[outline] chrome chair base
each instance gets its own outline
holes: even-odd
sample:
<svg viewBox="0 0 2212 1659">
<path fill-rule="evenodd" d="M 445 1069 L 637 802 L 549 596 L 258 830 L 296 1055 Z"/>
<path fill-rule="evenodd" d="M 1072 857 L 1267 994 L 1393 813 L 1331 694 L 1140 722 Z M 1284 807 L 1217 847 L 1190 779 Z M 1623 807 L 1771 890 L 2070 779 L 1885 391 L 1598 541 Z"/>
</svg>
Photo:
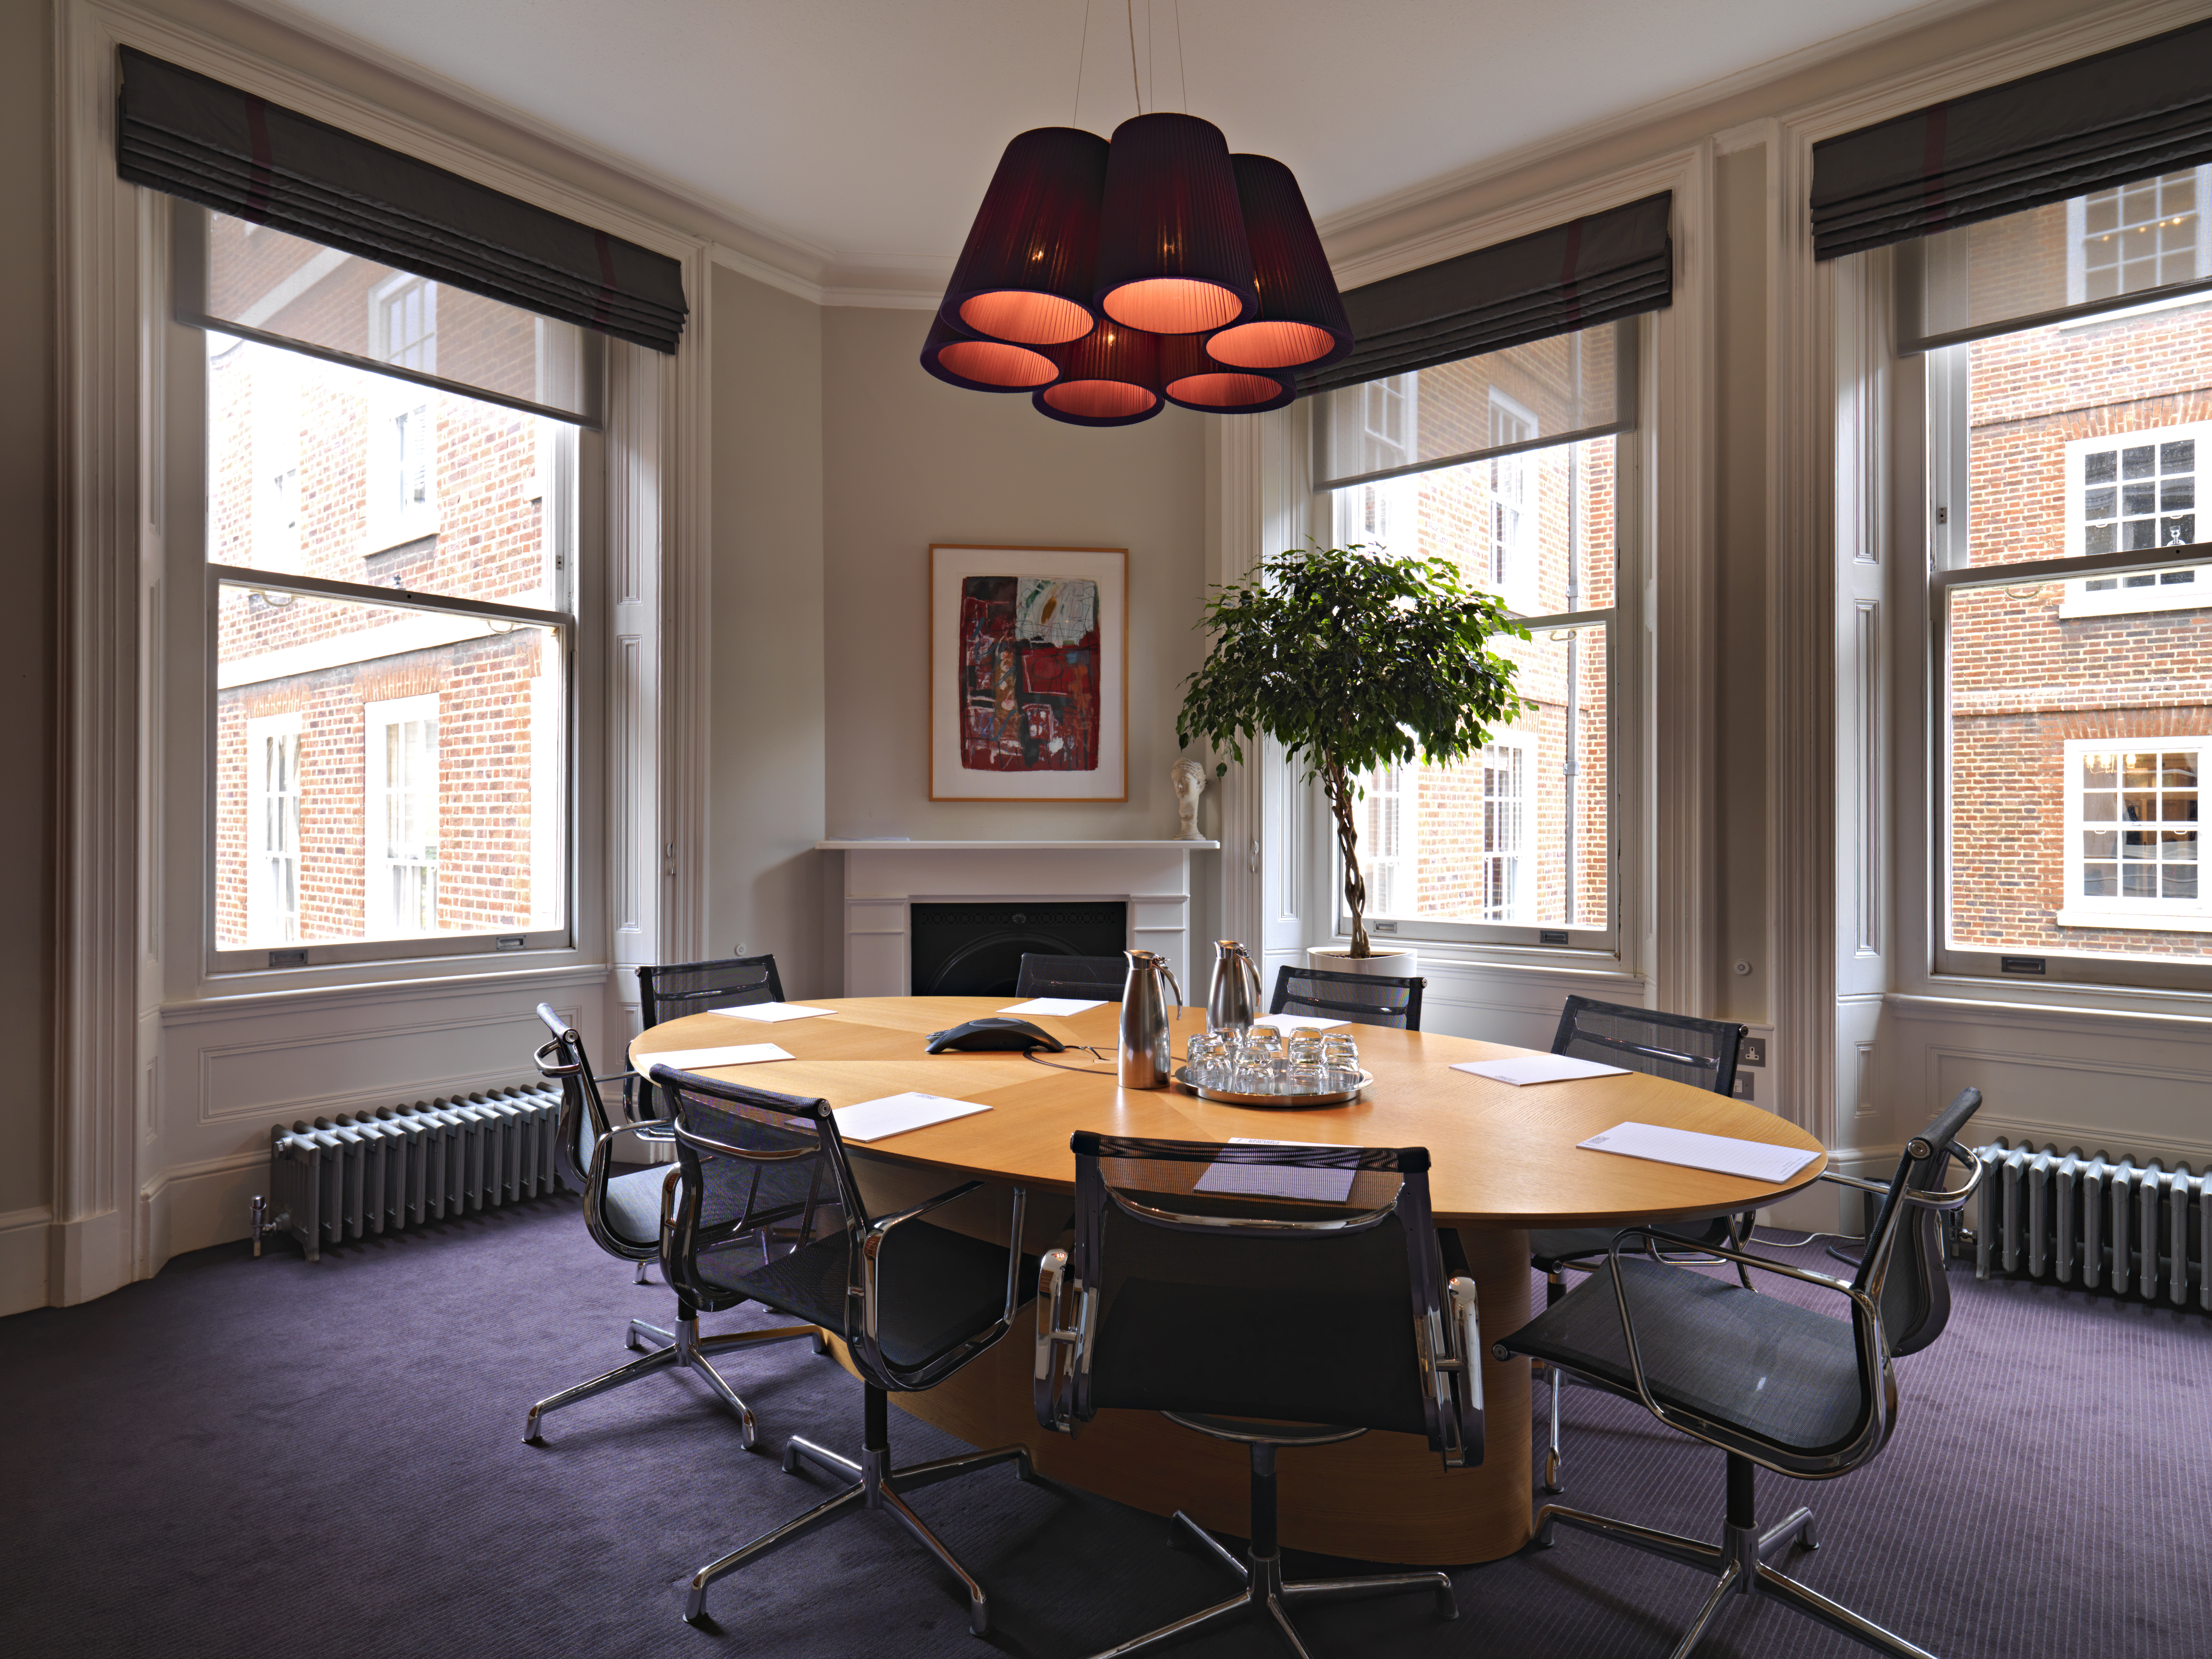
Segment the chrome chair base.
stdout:
<svg viewBox="0 0 2212 1659">
<path fill-rule="evenodd" d="M 1716 1571 L 1716 1580 L 1699 1613 L 1673 1650 L 1669 1659 L 1687 1659 L 1730 1594 L 1768 1596 L 1874 1650 L 1903 1659 L 1935 1659 L 1926 1650 L 1813 1590 L 1767 1563 L 1765 1558 L 1794 1538 L 1809 1551 L 1819 1548 L 1812 1510 L 1802 1507 L 1766 1529 L 1724 1522 L 1723 1540 L 1717 1544 L 1555 1505 L 1546 1505 L 1536 1516 L 1534 1540 L 1539 1547 L 1551 1547 L 1554 1526 L 1563 1525 L 1613 1540 L 1684 1565 Z"/>
<path fill-rule="evenodd" d="M 852 1478 L 853 1483 L 816 1507 L 699 1569 L 689 1582 L 684 1618 L 695 1626 L 705 1620 L 707 1590 L 715 1581 L 849 1511 L 862 1509 L 888 1511 L 963 1584 L 969 1596 L 970 1632 L 980 1638 L 988 1631 L 988 1607 L 984 1589 L 907 1502 L 905 1495 L 945 1480 L 1011 1462 L 1022 1482 L 1038 1482 L 1027 1448 L 1015 1445 L 892 1468 L 887 1444 L 866 1449 L 858 1462 L 794 1435 L 786 1446 L 782 1460 L 785 1473 L 796 1473 L 802 1455 Z M 871 1441 L 887 1437 L 872 1431 L 878 1425 L 872 1409 Z"/>
<path fill-rule="evenodd" d="M 817 1355 L 827 1351 L 820 1329 L 810 1325 L 700 1336 L 696 1316 L 678 1318 L 672 1332 L 637 1319 L 629 1322 L 624 1346 L 640 1351 L 647 1340 L 659 1346 L 642 1358 L 536 1402 L 526 1413 L 523 1439 L 526 1443 L 540 1443 L 544 1417 L 552 1412 L 651 1375 L 688 1369 L 699 1372 L 721 1401 L 738 1418 L 748 1450 L 757 1446 L 758 1432 L 753 1413 L 727 1381 L 714 1368 L 707 1356 L 799 1340 L 810 1340 Z"/>
<path fill-rule="evenodd" d="M 1427 1591 L 1434 1594 L 1438 1618 L 1449 1620 L 1458 1616 L 1449 1577 L 1439 1571 L 1345 1578 L 1286 1582 L 1282 1576 L 1279 1553 L 1251 1553 L 1242 1561 L 1185 1513 L 1177 1510 L 1172 1521 L 1180 1532 L 1170 1536 L 1187 1535 L 1200 1553 L 1243 1582 L 1243 1593 L 1099 1653 L 1094 1659 L 1121 1659 L 1246 1617 L 1266 1618 L 1297 1659 L 1312 1659 L 1290 1617 L 1290 1609 L 1299 1605 Z"/>
</svg>

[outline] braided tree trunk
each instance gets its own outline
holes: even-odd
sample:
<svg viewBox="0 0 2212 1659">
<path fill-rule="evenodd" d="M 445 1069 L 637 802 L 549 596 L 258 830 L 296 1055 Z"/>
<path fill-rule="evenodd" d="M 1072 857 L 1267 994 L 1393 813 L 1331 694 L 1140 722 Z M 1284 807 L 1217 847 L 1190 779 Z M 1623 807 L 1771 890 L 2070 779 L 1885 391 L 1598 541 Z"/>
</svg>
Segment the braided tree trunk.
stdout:
<svg viewBox="0 0 2212 1659">
<path fill-rule="evenodd" d="M 1323 781 L 1335 826 L 1345 872 L 1343 892 L 1351 919 L 1351 957 L 1362 959 L 1372 955 L 1364 921 L 1366 890 L 1358 856 L 1358 834 L 1353 811 L 1354 798 L 1352 782 L 1344 768 L 1332 758 L 1324 758 L 1322 769 Z"/>
</svg>

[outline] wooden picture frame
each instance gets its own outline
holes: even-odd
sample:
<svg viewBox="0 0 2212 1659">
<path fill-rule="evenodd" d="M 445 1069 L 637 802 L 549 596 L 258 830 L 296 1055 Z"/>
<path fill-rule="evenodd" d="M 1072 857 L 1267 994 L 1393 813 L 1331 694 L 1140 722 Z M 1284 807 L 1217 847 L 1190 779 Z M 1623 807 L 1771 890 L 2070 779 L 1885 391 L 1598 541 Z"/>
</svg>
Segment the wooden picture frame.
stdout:
<svg viewBox="0 0 2212 1659">
<path fill-rule="evenodd" d="M 933 544 L 930 548 L 929 678 L 930 799 L 1118 802 L 1127 799 L 1127 549 L 1046 548 Z"/>
</svg>

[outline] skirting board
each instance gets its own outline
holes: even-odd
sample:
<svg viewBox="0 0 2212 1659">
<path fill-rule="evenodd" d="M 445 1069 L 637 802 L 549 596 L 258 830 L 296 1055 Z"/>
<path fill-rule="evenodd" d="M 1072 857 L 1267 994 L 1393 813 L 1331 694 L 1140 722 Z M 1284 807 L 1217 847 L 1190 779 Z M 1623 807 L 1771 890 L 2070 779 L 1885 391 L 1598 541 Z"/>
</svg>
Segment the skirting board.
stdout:
<svg viewBox="0 0 2212 1659">
<path fill-rule="evenodd" d="M 45 1206 L 0 1215 L 0 1317 L 48 1305 L 49 1298 L 49 1252 L 51 1236 L 51 1212 Z"/>
</svg>

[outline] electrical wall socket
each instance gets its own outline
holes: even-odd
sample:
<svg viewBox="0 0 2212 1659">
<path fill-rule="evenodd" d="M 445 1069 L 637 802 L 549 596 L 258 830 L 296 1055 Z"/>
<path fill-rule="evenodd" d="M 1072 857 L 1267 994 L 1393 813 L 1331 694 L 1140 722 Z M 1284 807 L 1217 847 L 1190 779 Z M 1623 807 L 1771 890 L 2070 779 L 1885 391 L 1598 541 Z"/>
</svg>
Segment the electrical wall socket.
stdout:
<svg viewBox="0 0 2212 1659">
<path fill-rule="evenodd" d="M 1741 1042 L 1738 1060 L 1739 1066 L 1765 1067 L 1766 1062 L 1766 1041 L 1764 1037 L 1747 1036 Z"/>
<path fill-rule="evenodd" d="M 1733 1097 L 1747 1101 L 1755 1101 L 1753 1078 L 1745 1071 L 1740 1069 L 1734 1076 Z"/>
</svg>

